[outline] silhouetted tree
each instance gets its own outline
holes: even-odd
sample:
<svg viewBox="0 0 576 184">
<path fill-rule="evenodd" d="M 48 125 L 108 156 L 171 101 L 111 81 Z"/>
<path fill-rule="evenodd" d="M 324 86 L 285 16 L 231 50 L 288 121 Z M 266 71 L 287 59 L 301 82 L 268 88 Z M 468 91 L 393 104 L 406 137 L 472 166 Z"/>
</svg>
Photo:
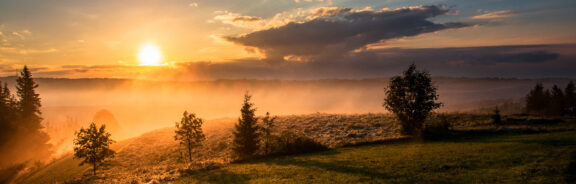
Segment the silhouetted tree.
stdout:
<svg viewBox="0 0 576 184">
<path fill-rule="evenodd" d="M 263 139 L 263 150 L 264 154 L 268 154 L 271 153 L 272 149 L 272 145 L 273 137 L 272 133 L 275 126 L 274 121 L 277 117 L 270 117 L 270 113 L 268 111 L 265 116 L 262 120 L 263 120 L 262 133 Z"/>
<path fill-rule="evenodd" d="M 37 94 L 35 90 L 38 86 L 33 79 L 29 70 L 25 65 L 19 76 L 17 80 L 17 94 L 20 98 L 18 103 L 20 111 L 24 121 L 27 125 L 26 126 L 34 129 L 38 129 L 42 128 L 40 123 L 43 118 L 40 117 L 41 113 L 40 109 L 41 105 L 39 94 Z"/>
<path fill-rule="evenodd" d="M 241 109 L 241 116 L 238 120 L 238 122 L 235 126 L 234 136 L 232 144 L 232 148 L 233 152 L 237 158 L 242 159 L 246 159 L 252 157 L 258 149 L 259 136 L 257 122 L 257 118 L 255 117 L 255 113 L 256 109 L 252 107 L 254 104 L 250 102 L 251 97 L 247 92 L 244 97 L 244 101 L 243 105 Z"/>
<path fill-rule="evenodd" d="M 544 89 L 543 85 L 539 82 L 529 93 L 525 98 L 526 102 L 526 112 L 529 113 L 544 115 L 549 103 L 549 93 L 547 93 Z"/>
<path fill-rule="evenodd" d="M 86 129 L 82 128 L 77 132 L 75 132 L 74 147 L 74 158 L 83 159 L 80 165 L 88 164 L 92 164 L 93 168 L 93 174 L 96 175 L 97 166 L 104 162 L 105 159 L 114 157 L 115 152 L 109 148 L 114 141 L 109 137 L 112 135 L 105 130 L 105 125 L 101 125 L 99 129 L 93 121 Z"/>
<path fill-rule="evenodd" d="M 495 107 L 495 108 L 491 117 L 492 117 L 492 123 L 495 125 L 499 126 L 503 124 L 502 121 L 499 108 L 497 107 Z"/>
<path fill-rule="evenodd" d="M 17 115 L 16 102 L 12 96 L 10 91 L 8 87 L 7 88 L 7 83 L 4 83 L 3 87 L 0 87 L 0 150 L 6 149 L 4 147 L 7 142 L 14 134 L 16 130 L 15 123 L 14 125 Z M 6 155 L 0 155 L 1 157 Z M 0 85 L 2 84 L 0 81 Z"/>
<path fill-rule="evenodd" d="M 554 85 L 551 91 L 550 96 L 550 101 L 548 109 L 548 114 L 551 115 L 562 115 L 563 112 L 565 108 L 565 100 L 563 92 L 561 88 L 556 85 Z"/>
<path fill-rule="evenodd" d="M 565 105 L 565 112 L 570 115 L 572 116 L 576 116 L 576 89 L 575 85 L 573 81 L 570 81 L 567 85 L 564 91 L 566 107 Z"/>
<path fill-rule="evenodd" d="M 416 70 L 415 64 L 411 64 L 406 71 L 404 71 L 402 76 L 396 76 L 390 79 L 390 83 L 386 90 L 386 97 L 383 106 L 394 114 L 402 122 L 402 133 L 406 135 L 413 135 L 420 136 L 422 132 L 425 120 L 433 110 L 439 108 L 442 104 L 437 102 L 438 96 L 436 92 L 437 88 L 433 86 L 430 74 L 424 71 Z"/>
<path fill-rule="evenodd" d="M 180 122 L 176 122 L 175 139 L 176 140 L 181 142 L 179 143 L 187 148 L 189 161 L 192 162 L 192 150 L 195 148 L 200 147 L 205 139 L 205 135 L 203 133 L 202 128 L 203 120 L 196 117 L 194 113 L 189 114 L 185 111 L 182 118 Z"/>
</svg>

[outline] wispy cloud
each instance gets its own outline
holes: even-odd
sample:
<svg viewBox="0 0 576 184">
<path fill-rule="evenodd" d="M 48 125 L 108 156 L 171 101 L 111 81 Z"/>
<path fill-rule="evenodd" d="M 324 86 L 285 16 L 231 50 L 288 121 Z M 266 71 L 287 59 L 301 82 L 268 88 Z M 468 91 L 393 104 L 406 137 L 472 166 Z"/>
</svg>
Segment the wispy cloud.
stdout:
<svg viewBox="0 0 576 184">
<path fill-rule="evenodd" d="M 516 14 L 514 11 L 508 10 L 503 10 L 501 11 L 485 12 L 484 14 L 478 15 L 471 17 L 474 19 L 489 19 L 504 18 L 508 17 L 513 16 Z"/>
</svg>

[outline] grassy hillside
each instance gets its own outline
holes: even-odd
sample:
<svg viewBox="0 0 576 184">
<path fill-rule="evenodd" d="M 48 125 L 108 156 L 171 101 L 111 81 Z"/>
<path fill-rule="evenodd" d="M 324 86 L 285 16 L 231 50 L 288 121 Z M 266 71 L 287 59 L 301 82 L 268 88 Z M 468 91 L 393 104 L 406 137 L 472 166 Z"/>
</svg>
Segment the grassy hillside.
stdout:
<svg viewBox="0 0 576 184">
<path fill-rule="evenodd" d="M 463 139 L 428 142 L 403 142 L 387 144 L 380 144 L 347 148 L 342 148 L 320 153 L 269 159 L 254 162 L 239 164 L 234 164 L 211 171 L 194 173 L 180 179 L 175 183 L 569 183 L 575 181 L 576 169 L 576 131 L 550 133 L 517 135 L 497 135 Z"/>
<path fill-rule="evenodd" d="M 558 148 L 574 150 L 573 142 L 563 140 L 569 138 L 576 141 L 575 137 L 561 133 L 487 137 L 454 141 L 432 142 L 416 142 L 378 145 L 356 148 L 341 148 L 342 146 L 368 142 L 375 142 L 400 138 L 398 123 L 391 116 L 384 114 L 354 114 L 350 115 L 314 113 L 316 114 L 282 116 L 278 117 L 276 132 L 288 130 L 311 138 L 336 150 L 311 156 L 313 162 L 298 160 L 301 156 L 280 158 L 240 165 L 230 164 L 229 145 L 232 139 L 232 128 L 237 119 L 220 119 L 207 121 L 203 126 L 207 139 L 203 148 L 195 153 L 194 162 L 191 170 L 223 167 L 223 169 L 188 176 L 187 164 L 183 162 L 180 146 L 174 139 L 174 128 L 159 129 L 131 139 L 120 141 L 112 146 L 117 153 L 115 158 L 108 161 L 98 172 L 98 177 L 92 177 L 88 166 L 78 167 L 79 160 L 73 160 L 70 154 L 23 178 L 20 183 L 59 183 L 66 182 L 89 183 L 134 183 L 173 182 L 185 175 L 187 177 L 179 182 L 194 182 L 220 176 L 237 180 L 225 172 L 251 174 L 252 170 L 259 173 L 261 169 L 272 169 L 272 172 L 279 172 L 278 176 L 269 176 L 251 175 L 248 179 L 261 178 L 263 182 L 276 180 L 279 176 L 283 181 L 292 177 L 281 173 L 285 172 L 294 174 L 315 173 L 307 170 L 317 170 L 327 177 L 338 171 L 350 173 L 337 176 L 352 180 L 363 181 L 366 177 L 353 176 L 361 171 L 354 167 L 368 168 L 367 172 L 373 170 L 383 173 L 414 172 L 427 172 L 434 167 L 444 167 L 443 163 L 450 169 L 465 164 L 459 170 L 469 173 L 487 165 L 465 165 L 477 163 L 476 157 L 486 159 L 485 162 L 503 162 L 509 164 L 531 164 L 534 160 L 516 160 L 508 157 L 530 157 L 531 151 L 543 148 L 553 152 L 538 152 L 546 164 L 548 157 L 560 158 L 556 152 Z M 450 114 L 450 119 L 456 131 L 492 131 L 496 128 L 491 124 L 489 115 Z M 576 125 L 572 119 L 565 123 L 547 124 L 525 124 L 523 119 L 521 123 L 500 127 L 501 130 L 540 132 L 564 130 L 574 130 Z M 416 164 L 420 162 L 426 163 L 428 159 L 435 162 L 428 168 L 412 170 L 411 165 L 399 165 L 403 170 L 391 165 L 406 162 Z M 540 142 L 539 137 L 558 141 L 550 144 L 523 144 L 522 139 L 535 139 Z M 511 152 L 516 154 L 501 158 L 497 155 Z M 564 141 L 569 146 L 553 146 Z M 388 168 L 377 168 L 384 164 Z M 430 177 L 439 173 L 429 173 Z M 217 180 L 214 182 L 227 182 L 224 180 Z M 319 157 L 325 157 L 330 160 L 323 160 Z M 516 149 L 515 146 L 527 146 Z M 474 155 L 474 159 L 466 158 Z M 326 169 L 320 171 L 325 167 L 334 167 Z M 293 165 L 300 163 L 307 165 Z M 377 180 L 389 181 L 381 178 Z M 507 158 L 513 160 L 501 160 Z"/>
</svg>

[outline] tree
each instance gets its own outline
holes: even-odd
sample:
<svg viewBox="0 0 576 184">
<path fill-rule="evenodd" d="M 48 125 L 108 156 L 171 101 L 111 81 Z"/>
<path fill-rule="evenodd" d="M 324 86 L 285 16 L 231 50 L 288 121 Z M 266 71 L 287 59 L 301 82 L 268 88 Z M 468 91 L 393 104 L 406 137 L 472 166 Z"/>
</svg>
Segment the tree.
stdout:
<svg viewBox="0 0 576 184">
<path fill-rule="evenodd" d="M 576 116 L 576 89 L 575 85 L 573 81 L 570 81 L 567 85 L 564 91 L 566 107 L 565 112 L 572 116 Z"/>
<path fill-rule="evenodd" d="M 263 150 L 264 154 L 268 154 L 272 152 L 272 143 L 273 139 L 272 132 L 275 126 L 274 121 L 277 117 L 270 117 L 270 113 L 268 111 L 265 116 L 262 120 L 263 120 L 262 132 L 263 140 Z"/>
<path fill-rule="evenodd" d="M 206 140 L 204 135 L 202 129 L 203 120 L 196 117 L 194 113 L 189 114 L 185 111 L 182 118 L 180 122 L 176 122 L 176 128 L 175 132 L 176 134 L 174 138 L 187 148 L 190 163 L 192 160 L 192 149 L 196 148 L 202 145 L 202 141 Z"/>
<path fill-rule="evenodd" d="M 495 108 L 491 117 L 492 117 L 492 123 L 497 126 L 503 125 L 502 124 L 502 122 L 499 108 L 497 107 L 495 107 Z"/>
<path fill-rule="evenodd" d="M 42 121 L 40 108 L 41 104 L 39 94 L 36 93 L 35 90 L 38 86 L 31 76 L 31 73 L 27 67 L 25 65 L 19 76 L 17 80 L 17 94 L 20 99 L 18 105 L 22 116 L 24 121 L 30 129 L 41 129 L 42 127 L 40 123 Z"/>
<path fill-rule="evenodd" d="M 539 82 L 529 93 L 526 97 L 526 112 L 529 113 L 533 113 L 543 115 L 546 110 L 548 106 L 549 100 L 549 92 L 547 95 L 547 93 L 544 89 L 543 85 Z"/>
<path fill-rule="evenodd" d="M 403 76 L 396 76 L 390 79 L 390 83 L 387 89 L 385 89 L 386 95 L 383 106 L 394 114 L 402 122 L 402 134 L 420 136 L 422 132 L 425 121 L 429 114 L 435 109 L 439 108 L 443 103 L 437 103 L 438 97 L 436 92 L 437 88 L 433 86 L 430 74 L 424 71 L 416 70 L 415 64 L 411 64 L 407 70 L 403 72 Z"/>
<path fill-rule="evenodd" d="M 96 175 L 96 171 L 98 166 L 105 161 L 105 159 L 114 157 L 115 152 L 108 147 L 115 142 L 110 138 L 111 134 L 105 131 L 105 125 L 101 125 L 99 129 L 93 121 L 86 129 L 82 128 L 77 132 L 75 132 L 74 147 L 74 158 L 83 159 L 80 165 L 88 164 L 92 164 L 93 168 L 93 174 Z"/>
<path fill-rule="evenodd" d="M 563 112 L 565 108 L 565 104 L 566 104 L 564 95 L 562 89 L 556 85 L 554 85 L 551 91 L 550 96 L 550 101 L 549 105 L 551 105 L 547 108 L 549 111 L 548 115 L 562 115 Z"/>
<path fill-rule="evenodd" d="M 255 105 L 250 102 L 251 96 L 247 92 L 244 97 L 244 101 L 243 105 L 241 109 L 241 116 L 238 120 L 238 122 L 235 126 L 234 136 L 232 144 L 232 148 L 233 152 L 237 158 L 242 159 L 246 159 L 252 157 L 258 149 L 259 136 L 257 122 L 257 118 L 255 117 L 255 113 L 256 109 L 252 107 Z"/>
</svg>

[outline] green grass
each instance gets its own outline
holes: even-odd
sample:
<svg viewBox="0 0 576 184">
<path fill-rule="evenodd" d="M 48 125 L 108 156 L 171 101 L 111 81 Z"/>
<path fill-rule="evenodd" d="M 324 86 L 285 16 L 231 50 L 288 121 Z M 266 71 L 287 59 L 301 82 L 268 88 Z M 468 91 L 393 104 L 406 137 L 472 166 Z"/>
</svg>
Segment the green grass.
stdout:
<svg viewBox="0 0 576 184">
<path fill-rule="evenodd" d="M 68 179 L 81 176 L 87 170 L 91 168 L 87 165 L 83 166 L 79 166 L 80 160 L 76 159 L 72 159 L 71 155 L 64 157 L 61 159 L 54 162 L 49 165 L 44 169 L 42 169 L 28 177 L 23 181 L 19 181 L 22 183 L 55 183 L 61 181 L 70 180 Z"/>
<path fill-rule="evenodd" d="M 246 163 L 234 164 L 214 170 L 203 172 L 199 172 L 181 178 L 175 183 L 567 183 L 566 179 L 574 176 L 574 169 L 568 169 L 570 164 L 573 168 L 576 161 L 576 131 L 550 133 L 482 136 L 429 142 L 404 142 L 344 148 L 319 153 L 268 159 Z"/>
</svg>

